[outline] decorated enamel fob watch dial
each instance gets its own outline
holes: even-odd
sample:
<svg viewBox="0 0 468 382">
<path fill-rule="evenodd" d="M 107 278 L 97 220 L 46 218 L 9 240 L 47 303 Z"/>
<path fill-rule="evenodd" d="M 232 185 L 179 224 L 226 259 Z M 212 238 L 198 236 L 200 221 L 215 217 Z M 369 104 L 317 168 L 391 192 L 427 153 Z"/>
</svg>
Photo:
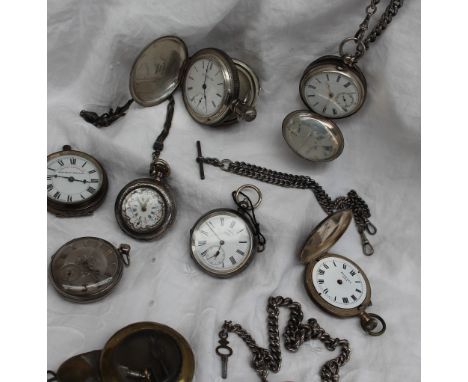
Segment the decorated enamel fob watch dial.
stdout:
<svg viewBox="0 0 468 382">
<path fill-rule="evenodd" d="M 100 163 L 92 156 L 83 152 L 71 149 L 71 146 L 65 145 L 61 151 L 48 155 L 47 160 L 47 203 L 48 211 L 60 217 L 69 217 L 90 215 L 101 205 L 106 195 L 108 187 L 108 182 L 106 172 Z"/>
<path fill-rule="evenodd" d="M 98 127 L 107 126 L 124 115 L 133 101 L 144 107 L 158 105 L 166 99 L 182 84 L 183 97 L 186 108 L 193 119 L 202 124 L 216 126 L 230 124 L 242 119 L 246 121 L 252 121 L 256 116 L 255 102 L 260 88 L 258 78 L 254 72 L 246 63 L 231 58 L 224 51 L 213 48 L 202 49 L 189 58 L 186 45 L 180 38 L 173 36 L 164 36 L 152 42 L 144 48 L 135 61 L 131 70 L 130 79 L 130 91 L 132 98 L 124 105 L 101 115 L 91 111 L 81 111 L 80 115 L 87 121 Z"/>
<path fill-rule="evenodd" d="M 251 262 L 256 252 L 263 252 L 265 243 L 265 239 L 261 233 L 253 210 L 260 205 L 262 198 L 260 190 L 255 185 L 243 185 L 233 192 L 233 198 L 238 208 L 237 210 L 225 208 L 213 210 L 200 217 L 191 230 L 190 235 L 191 256 L 203 271 L 213 276 L 223 278 L 230 277 L 243 271 Z M 257 195 L 257 201 L 253 203 L 246 193 L 247 190 L 253 190 Z"/>
<path fill-rule="evenodd" d="M 306 289 L 311 298 L 324 310 L 339 317 L 346 317 L 359 316 L 362 328 L 370 335 L 377 336 L 383 334 L 386 328 L 384 320 L 378 315 L 366 312 L 367 307 L 371 305 L 371 289 L 369 281 L 362 269 L 355 263 L 346 257 L 329 253 L 328 251 L 339 239 L 347 229 L 352 219 L 352 212 L 348 210 L 343 210 L 330 215 L 320 223 L 310 234 L 300 254 L 301 262 L 306 263 L 305 280 Z"/>
<path fill-rule="evenodd" d="M 371 18 L 377 11 L 377 5 L 381 0 L 372 0 L 366 8 L 366 15 L 355 36 L 344 39 L 339 46 L 339 56 L 328 55 L 319 58 L 306 67 L 299 85 L 300 96 L 310 111 L 296 111 L 289 114 L 285 117 L 282 127 L 283 137 L 292 150 L 301 157 L 313 162 L 321 162 L 334 160 L 342 153 L 344 145 L 344 140 L 339 128 L 332 120 L 348 117 L 357 112 L 363 106 L 367 93 L 367 85 L 366 80 L 357 63 L 367 50 L 388 25 L 403 4 L 403 0 L 390 0 L 389 4 L 372 30 L 367 34 Z M 355 46 L 355 51 L 351 53 L 345 51 L 345 45 L 352 42 Z"/>
</svg>

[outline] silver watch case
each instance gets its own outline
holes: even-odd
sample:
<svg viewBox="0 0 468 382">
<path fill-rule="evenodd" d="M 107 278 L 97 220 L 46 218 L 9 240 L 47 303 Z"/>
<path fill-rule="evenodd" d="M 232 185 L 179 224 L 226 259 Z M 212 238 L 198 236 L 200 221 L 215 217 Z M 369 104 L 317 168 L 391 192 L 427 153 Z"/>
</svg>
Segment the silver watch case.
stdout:
<svg viewBox="0 0 468 382">
<path fill-rule="evenodd" d="M 176 213 L 176 205 L 172 190 L 166 183 L 161 180 L 152 178 L 141 178 L 132 181 L 122 188 L 117 197 L 114 208 L 116 219 L 123 232 L 132 237 L 138 240 L 155 240 L 162 236 L 172 224 L 175 219 Z M 148 230 L 134 230 L 128 223 L 122 212 L 123 206 L 122 206 L 126 196 L 131 192 L 139 188 L 150 188 L 156 191 L 162 198 L 164 202 L 164 209 L 162 218 L 158 225 Z"/>
<path fill-rule="evenodd" d="M 98 168 L 102 175 L 102 184 L 99 190 L 96 192 L 94 196 L 82 202 L 70 204 L 58 202 L 51 198 L 47 197 L 47 211 L 58 217 L 75 217 L 91 215 L 104 202 L 108 189 L 108 178 L 105 169 L 97 159 L 86 153 L 77 150 L 73 150 L 69 145 L 64 145 L 62 151 L 52 153 L 47 156 L 47 162 L 57 157 L 64 155 L 76 155 L 85 158 L 94 164 Z"/>
<path fill-rule="evenodd" d="M 299 85 L 299 93 L 305 105 L 310 109 L 306 100 L 305 91 L 306 85 L 308 81 L 315 73 L 325 71 L 323 70 L 336 71 L 347 77 L 351 77 L 358 86 L 359 88 L 360 95 L 357 106 L 354 110 L 339 117 L 333 118 L 334 119 L 338 119 L 345 118 L 357 112 L 361 108 L 365 101 L 367 94 L 367 83 L 364 75 L 357 65 L 350 66 L 346 64 L 341 57 L 331 55 L 327 55 L 319 58 L 308 65 L 304 72 Z M 323 114 L 313 110 L 314 113 L 321 115 Z M 327 116 L 323 116 L 326 118 L 331 118 Z"/>
<path fill-rule="evenodd" d="M 233 209 L 225 208 L 218 208 L 210 211 L 200 217 L 193 226 L 190 231 L 190 254 L 193 260 L 202 271 L 211 276 L 224 279 L 232 277 L 244 271 L 249 266 L 256 254 L 256 250 L 258 242 L 257 238 L 254 234 L 254 230 L 250 222 L 237 211 Z M 200 226 L 203 221 L 220 213 L 233 215 L 243 220 L 250 231 L 250 235 L 252 238 L 251 246 L 247 255 L 246 253 L 247 259 L 241 267 L 228 273 L 217 272 L 207 267 L 203 264 L 199 263 L 194 253 L 196 245 L 195 244 L 195 240 L 193 236 L 194 231 Z"/>
</svg>

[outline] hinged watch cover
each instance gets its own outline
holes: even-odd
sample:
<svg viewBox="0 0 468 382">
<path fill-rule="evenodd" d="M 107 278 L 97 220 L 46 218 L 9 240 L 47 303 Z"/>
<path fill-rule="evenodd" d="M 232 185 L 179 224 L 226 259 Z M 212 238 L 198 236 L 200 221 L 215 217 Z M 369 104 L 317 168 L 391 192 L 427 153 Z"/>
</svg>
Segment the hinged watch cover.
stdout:
<svg viewBox="0 0 468 382">
<path fill-rule="evenodd" d="M 351 210 L 342 210 L 330 215 L 319 223 L 312 231 L 306 241 L 300 253 L 300 259 L 302 263 L 308 263 L 326 253 L 341 237 L 349 226 L 353 216 Z"/>
<path fill-rule="evenodd" d="M 188 52 L 185 43 L 179 38 L 175 36 L 165 36 L 155 40 L 148 45 L 143 50 L 136 59 L 133 65 L 130 76 L 130 91 L 133 98 L 138 104 L 145 107 L 157 105 L 161 103 L 169 97 L 178 87 L 183 76 L 184 71 L 183 69 L 187 61 Z"/>
</svg>

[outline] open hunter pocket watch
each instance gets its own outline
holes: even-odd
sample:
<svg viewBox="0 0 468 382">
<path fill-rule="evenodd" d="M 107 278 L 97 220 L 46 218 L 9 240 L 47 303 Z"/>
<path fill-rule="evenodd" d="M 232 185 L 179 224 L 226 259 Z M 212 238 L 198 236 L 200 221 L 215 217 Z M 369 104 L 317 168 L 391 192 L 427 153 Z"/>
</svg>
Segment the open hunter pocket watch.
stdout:
<svg viewBox="0 0 468 382">
<path fill-rule="evenodd" d="M 392 20 L 403 4 L 403 0 L 389 0 L 389 4 L 372 30 L 366 35 L 370 20 L 377 10 L 377 5 L 381 0 L 371 0 L 371 4 L 366 7 L 366 15 L 355 36 L 344 39 L 339 46 L 339 56 L 327 55 L 319 58 L 307 66 L 300 81 L 299 90 L 301 98 L 310 111 L 296 111 L 289 114 L 285 117 L 282 127 L 283 137 L 292 150 L 302 158 L 315 162 L 331 161 L 337 158 L 343 150 L 344 140 L 340 130 L 333 120 L 351 116 L 361 108 L 365 101 L 367 93 L 367 82 L 357 63 L 369 48 L 369 44 L 375 41 Z M 346 44 L 352 42 L 355 46 L 355 53 L 346 52 L 344 48 Z"/>
<path fill-rule="evenodd" d="M 93 112 L 83 110 L 80 114 L 85 120 L 99 127 L 110 125 L 114 121 L 125 114 L 133 101 L 144 107 L 158 105 L 172 95 L 181 83 L 185 106 L 193 119 L 202 124 L 214 126 L 224 125 L 233 123 L 240 119 L 251 121 L 256 117 L 255 103 L 260 88 L 257 76 L 247 64 L 239 60 L 233 59 L 221 50 L 213 48 L 202 49 L 189 58 L 186 45 L 180 38 L 173 36 L 164 36 L 152 42 L 143 49 L 136 59 L 131 70 L 130 79 L 130 91 L 132 98 L 124 106 L 111 109 L 106 113 L 100 116 Z"/>
<path fill-rule="evenodd" d="M 108 340 L 103 349 L 85 353 L 75 356 L 63 362 L 56 372 L 48 371 L 49 381 L 68 382 L 168 382 L 191 382 L 194 374 L 195 365 L 193 353 L 188 343 L 183 336 L 173 329 L 167 326 L 152 322 L 140 322 L 129 325 L 118 331 Z"/>
<path fill-rule="evenodd" d="M 265 239 L 261 232 L 253 210 L 260 205 L 262 198 L 260 190 L 255 185 L 243 185 L 231 194 L 238 208 L 237 210 L 226 208 L 217 209 L 210 211 L 198 219 L 190 232 L 191 256 L 204 272 L 216 277 L 225 278 L 233 276 L 243 271 L 249 265 L 256 253 L 264 251 Z M 252 190 L 256 193 L 258 198 L 254 204 L 246 194 L 246 190 Z"/>
<path fill-rule="evenodd" d="M 130 262 L 129 258 L 130 246 L 122 243 L 117 249 L 110 243 L 102 239 L 94 237 L 81 237 L 68 242 L 58 249 L 51 259 L 49 271 L 50 280 L 57 292 L 66 299 L 73 302 L 84 303 L 91 302 L 102 298 L 109 294 L 117 285 L 121 278 L 124 266 L 128 266 Z"/>
<path fill-rule="evenodd" d="M 386 328 L 385 321 L 378 315 L 366 312 L 367 307 L 371 306 L 371 289 L 369 281 L 362 269 L 355 263 L 346 257 L 327 252 L 340 238 L 348 227 L 352 219 L 352 212 L 348 210 L 343 210 L 330 215 L 320 223 L 311 233 L 301 251 L 300 256 L 301 263 L 306 264 L 305 279 L 305 286 L 310 297 L 324 310 L 339 317 L 351 317 L 356 316 L 360 317 L 362 329 L 370 335 L 375 336 L 383 334 Z"/>
<path fill-rule="evenodd" d="M 47 160 L 47 207 L 48 211 L 60 217 L 67 217 L 84 216 L 92 214 L 103 202 L 107 192 L 108 186 L 108 182 L 106 173 L 103 167 L 95 158 L 88 154 L 80 151 L 74 150 L 68 145 L 64 145 L 62 151 L 56 152 L 48 155 Z"/>
</svg>

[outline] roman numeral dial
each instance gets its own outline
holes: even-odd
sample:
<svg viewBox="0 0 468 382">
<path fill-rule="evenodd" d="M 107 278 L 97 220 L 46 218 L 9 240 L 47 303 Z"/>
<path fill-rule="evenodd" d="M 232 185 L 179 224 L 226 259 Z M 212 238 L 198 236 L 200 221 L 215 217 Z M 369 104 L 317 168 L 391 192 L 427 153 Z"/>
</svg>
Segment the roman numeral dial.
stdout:
<svg viewBox="0 0 468 382">
<path fill-rule="evenodd" d="M 204 117 L 209 117 L 214 115 L 219 111 L 223 104 L 225 89 L 225 83 L 222 66 L 216 56 L 209 56 L 209 59 L 206 56 L 192 62 L 187 72 L 184 85 L 185 97 L 187 107 L 191 109 L 197 114 Z"/>
<path fill-rule="evenodd" d="M 205 215 L 197 222 L 192 230 L 191 239 L 191 244 L 192 256 L 201 268 L 208 273 L 215 276 L 226 277 L 245 268 L 253 254 L 253 234 L 250 227 L 246 221 L 234 211 L 228 210 L 216 210 Z"/>
<path fill-rule="evenodd" d="M 99 164 L 91 158 L 83 153 L 76 151 L 65 151 L 53 154 L 48 157 L 47 170 L 47 197 L 57 203 L 61 203 L 68 205 L 81 203 L 94 197 L 103 185 L 104 175 Z"/>
<path fill-rule="evenodd" d="M 367 286 L 364 278 L 360 271 L 350 262 L 341 258 L 331 256 L 327 256 L 317 261 L 312 271 L 312 279 L 313 285 L 320 297 L 333 306 L 346 309 L 356 308 L 363 303 L 367 295 Z"/>
<path fill-rule="evenodd" d="M 348 67 L 339 59 L 337 60 L 329 58 L 328 62 L 322 61 L 310 66 L 305 73 L 301 81 L 301 95 L 304 101 L 313 112 L 328 118 L 342 118 L 350 115 L 357 111 L 364 101 L 366 89 L 365 81 L 357 68 Z"/>
</svg>

